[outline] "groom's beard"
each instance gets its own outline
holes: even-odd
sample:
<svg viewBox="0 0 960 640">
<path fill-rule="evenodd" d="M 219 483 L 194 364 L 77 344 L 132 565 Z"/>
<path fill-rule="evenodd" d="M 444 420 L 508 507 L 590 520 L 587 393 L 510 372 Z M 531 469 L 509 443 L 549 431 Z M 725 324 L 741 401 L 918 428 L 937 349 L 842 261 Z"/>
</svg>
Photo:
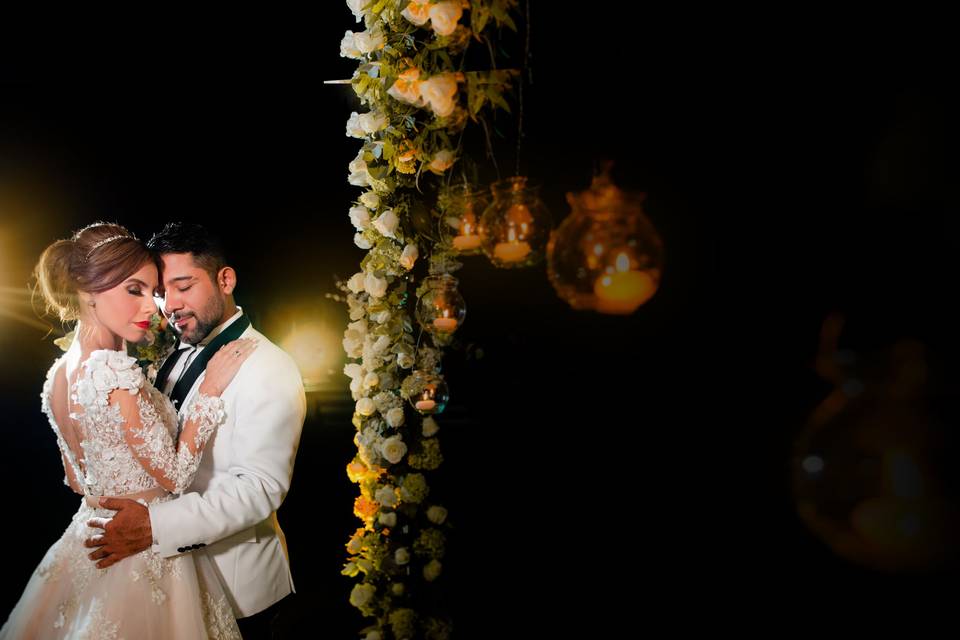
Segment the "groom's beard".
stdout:
<svg viewBox="0 0 960 640">
<path fill-rule="evenodd" d="M 172 323 L 192 316 L 195 320 L 193 329 L 184 329 L 180 334 L 181 341 L 192 345 L 196 345 L 207 337 L 213 329 L 219 325 L 225 308 L 223 301 L 215 295 L 201 311 L 184 314 L 175 313 L 171 318 Z"/>
</svg>

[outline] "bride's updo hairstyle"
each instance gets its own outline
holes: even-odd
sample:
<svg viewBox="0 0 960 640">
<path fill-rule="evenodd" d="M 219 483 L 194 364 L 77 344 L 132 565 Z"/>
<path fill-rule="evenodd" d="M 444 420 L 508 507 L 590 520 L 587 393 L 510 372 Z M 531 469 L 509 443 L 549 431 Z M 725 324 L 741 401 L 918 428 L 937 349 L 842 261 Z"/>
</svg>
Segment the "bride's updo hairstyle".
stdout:
<svg viewBox="0 0 960 640">
<path fill-rule="evenodd" d="M 42 297 L 46 313 L 58 317 L 63 323 L 79 319 L 82 314 L 78 292 L 97 293 L 109 290 L 118 285 L 148 262 L 156 262 L 152 253 L 130 231 L 118 224 L 97 222 L 75 232 L 70 238 L 55 241 L 43 251 L 34 270 L 36 285 L 35 293 Z"/>
</svg>

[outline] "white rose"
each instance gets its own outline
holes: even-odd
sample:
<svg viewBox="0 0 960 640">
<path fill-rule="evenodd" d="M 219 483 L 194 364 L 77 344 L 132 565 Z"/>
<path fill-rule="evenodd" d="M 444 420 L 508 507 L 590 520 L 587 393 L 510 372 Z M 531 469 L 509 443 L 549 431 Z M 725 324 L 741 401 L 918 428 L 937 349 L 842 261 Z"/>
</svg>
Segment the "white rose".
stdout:
<svg viewBox="0 0 960 640">
<path fill-rule="evenodd" d="M 348 167 L 351 172 L 360 172 L 368 170 L 368 166 L 363 156 L 363 150 L 361 149 L 358 153 L 356 157 L 349 163 Z"/>
<path fill-rule="evenodd" d="M 351 331 L 356 333 L 360 337 L 366 336 L 368 332 L 368 326 L 367 321 L 361 318 L 348 324 L 347 331 Z"/>
<path fill-rule="evenodd" d="M 368 54 L 384 47 L 385 41 L 385 37 L 381 29 L 375 28 L 354 34 L 354 41 L 355 45 L 360 52 L 364 54 Z"/>
<path fill-rule="evenodd" d="M 356 404 L 356 412 L 363 416 L 371 416 L 375 411 L 375 405 L 372 399 L 368 398 L 361 398 Z"/>
<path fill-rule="evenodd" d="M 370 372 L 364 377 L 363 382 L 363 386 L 367 388 L 371 388 L 376 386 L 379 382 L 379 375 L 375 372 Z"/>
<path fill-rule="evenodd" d="M 405 585 L 402 583 L 393 583 L 391 587 L 392 593 L 397 596 L 402 596 L 405 591 Z"/>
<path fill-rule="evenodd" d="M 380 368 L 383 364 L 382 359 L 373 351 L 373 343 L 372 340 L 364 345 L 362 356 L 364 366 L 370 370 L 374 370 Z"/>
<path fill-rule="evenodd" d="M 378 338 L 372 345 L 372 349 L 375 354 L 381 353 L 387 349 L 391 345 L 391 340 L 389 336 L 383 335 Z"/>
<path fill-rule="evenodd" d="M 429 169 L 436 174 L 441 174 L 452 166 L 454 162 L 454 152 L 444 149 L 437 152 L 428 166 Z"/>
<path fill-rule="evenodd" d="M 347 5 L 353 14 L 357 22 L 360 22 L 368 12 L 363 9 L 364 5 L 370 4 L 370 0 L 346 0 Z"/>
<path fill-rule="evenodd" d="M 373 222 L 373 226 L 383 235 L 391 238 L 395 238 L 395 232 L 398 227 L 399 219 L 393 211 L 389 209 L 384 212 Z"/>
<path fill-rule="evenodd" d="M 370 211 L 365 205 L 358 205 L 350 208 L 349 215 L 351 222 L 358 231 L 362 231 L 366 229 L 370 226 Z"/>
<path fill-rule="evenodd" d="M 364 138 L 365 133 L 360 124 L 360 115 L 356 112 L 352 112 L 346 124 L 346 134 L 348 137 L 359 138 Z"/>
<path fill-rule="evenodd" d="M 357 247 L 363 250 L 368 250 L 373 246 L 371 242 L 361 233 L 356 233 L 354 236 L 354 242 Z"/>
<path fill-rule="evenodd" d="M 353 59 L 361 59 L 362 55 L 356 43 L 355 34 L 351 31 L 347 31 L 342 40 L 340 46 L 340 53 L 341 57 Z"/>
<path fill-rule="evenodd" d="M 387 282 L 385 278 L 380 278 L 373 274 L 367 274 L 364 279 L 363 287 L 370 295 L 376 298 L 380 298 L 385 295 L 387 287 Z"/>
<path fill-rule="evenodd" d="M 361 357 L 363 344 L 361 340 L 355 338 L 345 337 L 342 342 L 342 345 L 349 358 L 356 358 Z"/>
<path fill-rule="evenodd" d="M 402 407 L 396 407 L 387 411 L 386 420 L 390 427 L 396 428 L 404 424 L 404 412 Z"/>
<path fill-rule="evenodd" d="M 358 294 L 364 291 L 365 275 L 363 272 L 358 272 L 351 277 L 347 282 L 347 286 L 350 291 L 355 294 Z"/>
<path fill-rule="evenodd" d="M 375 593 L 375 589 L 373 585 L 364 583 L 354 585 L 349 599 L 351 604 L 356 607 L 362 607 L 371 601 Z"/>
<path fill-rule="evenodd" d="M 430 0 L 412 0 L 401 13 L 403 17 L 412 23 L 418 26 L 424 25 L 430 17 L 429 12 L 430 4 Z"/>
<path fill-rule="evenodd" d="M 397 359 L 397 363 L 401 368 L 408 369 L 412 367 L 415 362 L 414 357 L 408 354 L 404 353 L 399 353 Z"/>
<path fill-rule="evenodd" d="M 370 112 L 359 115 L 358 120 L 358 125 L 363 132 L 369 135 L 386 128 L 389 123 L 387 116 L 380 112 Z"/>
<path fill-rule="evenodd" d="M 422 426 L 423 430 L 423 437 L 431 437 L 436 434 L 439 430 L 439 426 L 435 420 L 432 416 L 426 416 L 423 420 Z"/>
<path fill-rule="evenodd" d="M 438 560 L 434 559 L 424 566 L 423 571 L 424 578 L 429 582 L 431 582 L 436 579 L 440 575 L 442 568 L 441 564 Z"/>
<path fill-rule="evenodd" d="M 407 446 L 399 436 L 393 436 L 383 440 L 380 451 L 384 458 L 393 464 L 398 463 L 407 452 Z"/>
<path fill-rule="evenodd" d="M 368 167 L 362 156 L 362 149 L 357 157 L 348 166 L 350 173 L 347 179 L 351 185 L 363 187 L 369 186 L 369 174 Z"/>
<path fill-rule="evenodd" d="M 457 92 L 457 83 L 453 73 L 441 73 L 421 82 L 420 87 L 420 94 L 437 116 L 444 117 L 449 116 L 455 108 L 455 102 L 454 98 Z"/>
<path fill-rule="evenodd" d="M 398 502 L 395 489 L 393 486 L 388 485 L 381 488 L 376 492 L 375 497 L 376 501 L 382 505 L 392 508 L 397 506 Z"/>
<path fill-rule="evenodd" d="M 347 363 L 343 369 L 343 373 L 352 379 L 357 379 L 363 375 L 363 370 L 362 366 L 358 363 Z"/>
<path fill-rule="evenodd" d="M 97 391 L 108 391 L 117 387 L 118 382 L 116 372 L 107 367 L 98 367 L 93 370 L 92 379 L 94 386 Z"/>
<path fill-rule="evenodd" d="M 429 9 L 429 14 L 432 28 L 438 35 L 445 36 L 449 36 L 456 30 L 457 24 L 462 15 L 462 7 L 459 0 L 447 0 L 432 5 Z"/>
<path fill-rule="evenodd" d="M 410 558 L 409 550 L 405 547 L 400 547 L 395 551 L 394 558 L 396 564 L 401 565 L 409 564 Z"/>
<path fill-rule="evenodd" d="M 382 324 L 386 323 L 390 319 L 391 315 L 390 311 L 387 308 L 378 312 L 374 313 L 370 315 L 371 320 L 377 323 Z"/>
<path fill-rule="evenodd" d="M 378 208 L 380 199 L 376 193 L 372 191 L 368 191 L 363 193 L 359 199 L 361 203 L 369 209 L 374 210 Z"/>
<path fill-rule="evenodd" d="M 427 517 L 432 523 L 440 525 L 446 520 L 448 513 L 444 507 L 437 505 L 432 505 L 427 511 Z"/>
<path fill-rule="evenodd" d="M 362 388 L 362 381 L 359 379 L 352 379 L 349 386 L 353 400 L 359 400 L 359 392 Z"/>
<path fill-rule="evenodd" d="M 418 247 L 414 244 L 407 244 L 404 248 L 398 261 L 408 270 L 412 269 L 418 257 Z"/>
<path fill-rule="evenodd" d="M 354 186 L 362 187 L 366 187 L 370 186 L 369 177 L 370 179 L 369 173 L 364 171 L 362 172 L 355 172 L 348 175 L 348 183 Z"/>
<path fill-rule="evenodd" d="M 395 527 L 397 520 L 396 513 L 392 512 L 388 513 L 381 513 L 379 516 L 379 523 L 386 527 Z"/>
</svg>

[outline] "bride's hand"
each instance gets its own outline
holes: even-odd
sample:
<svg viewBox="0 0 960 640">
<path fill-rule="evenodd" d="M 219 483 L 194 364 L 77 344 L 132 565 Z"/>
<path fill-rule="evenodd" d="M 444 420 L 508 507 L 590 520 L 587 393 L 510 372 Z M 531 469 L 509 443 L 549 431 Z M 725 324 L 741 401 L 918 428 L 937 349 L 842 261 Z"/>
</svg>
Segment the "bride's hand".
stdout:
<svg viewBox="0 0 960 640">
<path fill-rule="evenodd" d="M 220 396 L 233 379 L 242 364 L 257 346 L 257 341 L 253 339 L 239 339 L 223 345 L 207 364 L 203 381 L 200 386 L 199 391 L 209 396 Z"/>
</svg>

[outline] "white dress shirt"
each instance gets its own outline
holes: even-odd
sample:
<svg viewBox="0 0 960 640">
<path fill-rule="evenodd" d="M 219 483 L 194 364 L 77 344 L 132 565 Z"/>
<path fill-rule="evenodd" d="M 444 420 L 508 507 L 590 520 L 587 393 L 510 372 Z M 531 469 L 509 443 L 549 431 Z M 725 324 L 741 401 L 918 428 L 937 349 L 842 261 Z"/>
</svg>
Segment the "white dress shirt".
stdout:
<svg viewBox="0 0 960 640">
<path fill-rule="evenodd" d="M 188 369 L 195 358 L 204 347 L 219 334 L 242 315 L 243 311 L 239 305 L 235 314 L 231 316 L 228 320 L 214 328 L 201 342 L 196 345 L 192 345 L 185 343 L 179 344 L 179 351 L 188 350 L 189 352 L 185 355 L 180 355 L 178 362 L 176 363 L 165 381 L 164 388 L 160 390 L 169 397 L 172 393 L 173 389 Z M 171 354 L 171 358 L 176 354 Z"/>
</svg>

